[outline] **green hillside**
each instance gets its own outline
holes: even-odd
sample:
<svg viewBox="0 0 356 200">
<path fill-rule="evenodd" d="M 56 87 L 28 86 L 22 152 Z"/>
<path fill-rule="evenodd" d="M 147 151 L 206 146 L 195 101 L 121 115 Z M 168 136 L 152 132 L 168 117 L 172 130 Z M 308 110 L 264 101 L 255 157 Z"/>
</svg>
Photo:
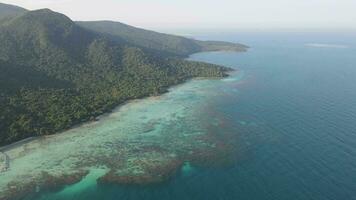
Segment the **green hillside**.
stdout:
<svg viewBox="0 0 356 200">
<path fill-rule="evenodd" d="M 142 49 L 127 39 L 91 31 L 78 25 L 65 16 L 47 9 L 31 11 L 15 17 L 0 26 L 0 68 L 1 72 L 0 79 L 0 145 L 8 144 L 28 137 L 51 134 L 71 127 L 76 124 L 93 119 L 97 116 L 112 109 L 127 100 L 162 93 L 170 86 L 184 81 L 193 77 L 222 77 L 226 75 L 227 68 L 215 65 L 163 57 L 153 53 L 156 49 L 150 50 L 146 47 Z"/>
<path fill-rule="evenodd" d="M 107 34 L 109 36 L 111 36 L 115 39 L 116 36 L 134 45 L 144 48 L 156 50 L 158 52 L 164 54 L 168 53 L 175 56 L 182 56 L 184 57 L 197 52 L 204 51 L 219 51 L 223 50 L 230 51 L 245 51 L 248 47 L 244 45 L 235 43 L 214 41 L 201 41 L 173 35 L 165 34 L 147 30 L 142 29 L 127 25 L 122 23 L 109 21 L 95 21 L 87 22 L 84 21 L 80 22 L 75 22 L 81 26 L 94 31 Z"/>
<path fill-rule="evenodd" d="M 107 21 L 81 21 L 75 23 L 85 28 L 105 35 L 113 40 L 120 41 L 120 42 L 125 41 L 131 45 L 136 46 L 150 52 L 163 56 L 172 56 L 185 57 L 191 54 L 202 51 L 219 51 L 223 50 L 228 51 L 245 51 L 248 47 L 244 45 L 235 43 L 215 41 L 201 41 L 178 36 L 160 33 L 130 26 L 119 22 Z M 0 24 L 6 22 L 10 19 L 26 12 L 26 9 L 11 5 L 0 3 Z"/>
<path fill-rule="evenodd" d="M 23 13 L 27 11 L 26 9 L 16 6 L 2 3 L 0 3 L 0 4 L 0 20 L 4 18 L 14 17 L 15 16 Z"/>
</svg>

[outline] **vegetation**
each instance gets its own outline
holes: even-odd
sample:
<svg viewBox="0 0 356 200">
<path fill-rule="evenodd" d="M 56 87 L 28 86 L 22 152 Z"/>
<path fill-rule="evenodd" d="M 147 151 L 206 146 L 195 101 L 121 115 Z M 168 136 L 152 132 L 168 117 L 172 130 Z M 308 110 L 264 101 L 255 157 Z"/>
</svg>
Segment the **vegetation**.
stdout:
<svg viewBox="0 0 356 200">
<path fill-rule="evenodd" d="M 19 7 L 11 5 L 0 3 L 0 21 L 3 17 L 4 18 L 14 17 L 15 16 L 23 13 L 26 12 L 26 9 Z"/>
<path fill-rule="evenodd" d="M 222 50 L 235 51 L 245 51 L 248 47 L 244 45 L 240 44 L 226 42 L 212 41 L 201 41 L 178 36 L 170 35 L 142 29 L 127 25 L 119 22 L 105 21 L 92 21 L 90 22 L 75 22 L 79 25 L 83 27 L 97 32 L 106 34 L 114 39 L 118 38 L 132 44 L 137 46 L 143 48 L 150 50 L 155 50 L 157 54 L 162 54 L 181 57 L 185 57 L 191 54 L 202 51 L 218 51 Z"/>
<path fill-rule="evenodd" d="M 156 54 L 158 49 L 142 48 L 123 38 L 111 36 L 82 28 L 65 16 L 47 9 L 25 12 L 23 15 L 11 18 L 0 26 L 0 88 L 0 146 L 33 136 L 52 134 L 70 127 L 78 123 L 94 119 L 99 115 L 112 109 L 119 104 L 131 99 L 163 93 L 170 85 L 182 82 L 193 77 L 223 77 L 229 69 L 224 67 L 205 63 L 187 61 L 180 59 Z"/>
</svg>

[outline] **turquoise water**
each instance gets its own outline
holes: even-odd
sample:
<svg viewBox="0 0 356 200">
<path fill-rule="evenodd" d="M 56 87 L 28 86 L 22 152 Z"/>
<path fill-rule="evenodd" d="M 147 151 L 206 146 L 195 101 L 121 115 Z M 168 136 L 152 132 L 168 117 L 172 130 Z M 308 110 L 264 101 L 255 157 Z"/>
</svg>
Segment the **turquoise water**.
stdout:
<svg viewBox="0 0 356 200">
<path fill-rule="evenodd" d="M 249 199 L 274 200 L 336 199 L 349 200 L 356 199 L 356 38 L 351 35 L 338 33 L 330 34 L 246 34 L 235 34 L 200 36 L 203 39 L 217 39 L 243 42 L 253 47 L 246 53 L 220 52 L 201 53 L 192 55 L 190 59 L 216 63 L 235 68 L 239 71 L 222 81 L 194 81 L 183 85 L 189 90 L 173 89 L 181 92 L 171 93 L 177 97 L 167 99 L 174 105 L 186 106 L 190 99 L 195 99 L 197 103 L 188 109 L 196 113 L 189 115 L 201 120 L 201 123 L 187 123 L 185 117 L 181 118 L 180 128 L 175 131 L 192 130 L 195 125 L 222 124 L 215 132 L 230 134 L 236 149 L 233 156 L 234 163 L 221 167 L 201 167 L 185 162 L 177 176 L 171 180 L 157 185 L 143 186 L 96 185 L 92 178 L 103 171 L 97 171 L 76 184 L 58 192 L 44 194 L 37 199 L 69 199 L 73 200 L 108 199 L 146 199 L 199 200 L 234 199 L 251 200 Z M 196 98 L 198 91 L 204 94 Z M 158 123 L 160 130 L 166 128 Z M 192 91 L 188 95 L 183 91 Z M 175 126 L 170 124 L 171 129 Z"/>
</svg>

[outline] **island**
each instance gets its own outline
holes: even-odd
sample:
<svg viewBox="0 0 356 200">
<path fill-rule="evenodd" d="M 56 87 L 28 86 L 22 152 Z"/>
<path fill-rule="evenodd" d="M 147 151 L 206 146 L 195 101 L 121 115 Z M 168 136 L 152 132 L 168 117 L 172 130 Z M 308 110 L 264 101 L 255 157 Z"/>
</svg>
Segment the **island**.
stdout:
<svg viewBox="0 0 356 200">
<path fill-rule="evenodd" d="M 183 82 L 194 77 L 224 77 L 230 69 L 224 67 L 206 63 L 187 61 L 183 58 L 195 52 L 213 50 L 228 50 L 245 51 L 247 46 L 223 42 L 201 41 L 143 30 L 115 22 L 74 22 L 64 15 L 47 9 L 28 11 L 21 9 L 12 9 L 19 11 L 16 16 L 12 11 L 10 17 L 2 17 L 0 25 L 0 71 L 0 101 L 1 105 L 0 116 L 0 145 L 6 145 L 29 137 L 47 135 L 67 129 L 77 124 L 91 120 L 102 114 L 110 111 L 127 100 L 161 94 L 170 86 Z"/>
<path fill-rule="evenodd" d="M 98 137 L 94 127 L 100 126 L 100 122 L 95 123 L 99 116 L 112 111 L 120 105 L 131 100 L 163 94 L 172 86 L 197 77 L 214 78 L 225 78 L 232 69 L 222 66 L 206 63 L 189 61 L 184 59 L 191 54 L 203 51 L 246 51 L 248 47 L 244 45 L 217 41 L 202 41 L 150 31 L 111 21 L 75 22 L 63 14 L 46 9 L 30 11 L 10 5 L 0 4 L 0 10 L 9 10 L 0 14 L 0 106 L 0 192 L 0 199 L 15 199 L 40 190 L 56 188 L 79 181 L 94 170 L 101 170 L 98 181 L 104 183 L 145 184 L 160 182 L 168 179 L 187 161 L 203 164 L 211 159 L 219 160 L 217 155 L 226 154 L 231 147 L 217 139 L 214 133 L 186 135 L 169 135 L 158 145 L 152 145 L 152 141 L 147 143 L 137 143 L 143 132 L 152 132 L 155 120 L 143 123 L 145 127 L 140 127 L 136 133 L 124 138 L 110 132 L 105 132 L 106 136 Z M 166 114 L 168 119 L 177 117 L 177 113 L 190 113 L 188 108 L 177 107 L 162 114 Z M 91 121 L 84 132 L 72 127 Z M 115 120 L 128 121 L 145 119 L 126 118 L 120 114 Z M 176 141 L 181 145 L 175 149 L 171 147 Z M 67 130 L 65 134 L 52 135 Z M 200 141 L 193 144 L 188 141 Z M 74 151 L 81 147 L 82 151 Z"/>
</svg>

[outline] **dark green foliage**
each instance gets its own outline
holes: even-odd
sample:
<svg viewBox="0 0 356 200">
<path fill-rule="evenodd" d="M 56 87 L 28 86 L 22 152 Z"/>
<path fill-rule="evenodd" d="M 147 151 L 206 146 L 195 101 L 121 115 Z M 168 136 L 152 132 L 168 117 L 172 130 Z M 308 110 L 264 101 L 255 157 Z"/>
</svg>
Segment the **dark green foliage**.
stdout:
<svg viewBox="0 0 356 200">
<path fill-rule="evenodd" d="M 201 51 L 240 51 L 245 51 L 250 47 L 240 44 L 233 43 L 221 41 L 203 41 L 195 40 L 194 42 L 201 46 Z"/>
<path fill-rule="evenodd" d="M 244 45 L 234 43 L 214 41 L 201 41 L 178 36 L 170 35 L 142 29 L 127 25 L 122 23 L 109 21 L 94 21 L 90 22 L 75 22 L 79 25 L 83 27 L 97 32 L 106 34 L 114 39 L 120 38 L 120 40 L 123 40 L 133 45 L 150 50 L 154 50 L 157 54 L 184 57 L 196 52 L 205 51 L 218 51 L 222 50 L 235 51 L 245 51 L 248 47 Z"/>
<path fill-rule="evenodd" d="M 108 34 L 110 36 L 114 39 L 119 38 L 129 43 L 139 47 L 154 50 L 161 54 L 166 54 L 183 56 L 191 54 L 192 52 L 196 52 L 200 50 L 200 47 L 189 39 L 182 37 L 159 33 L 142 29 L 137 28 L 123 24 L 118 22 L 106 21 L 95 21 L 93 22 L 76 22 L 77 24 L 90 30 L 96 31 L 102 33 Z"/>
<path fill-rule="evenodd" d="M 5 18 L 9 19 L 10 18 L 18 15 L 23 13 L 27 11 L 26 9 L 17 6 L 1 3 L 0 4 L 0 21 Z"/>
<path fill-rule="evenodd" d="M 147 48 L 142 49 L 137 45 L 133 45 L 130 41 L 90 31 L 77 25 L 64 15 L 45 9 L 44 10 L 32 11 L 12 19 L 0 27 L 0 145 L 8 144 L 28 137 L 51 134 L 64 130 L 78 123 L 90 120 L 103 113 L 111 110 L 116 106 L 130 99 L 159 94 L 166 91 L 167 87 L 184 81 L 193 77 L 222 77 L 226 75 L 227 68 L 210 64 L 163 57 L 153 53 Z"/>
</svg>

